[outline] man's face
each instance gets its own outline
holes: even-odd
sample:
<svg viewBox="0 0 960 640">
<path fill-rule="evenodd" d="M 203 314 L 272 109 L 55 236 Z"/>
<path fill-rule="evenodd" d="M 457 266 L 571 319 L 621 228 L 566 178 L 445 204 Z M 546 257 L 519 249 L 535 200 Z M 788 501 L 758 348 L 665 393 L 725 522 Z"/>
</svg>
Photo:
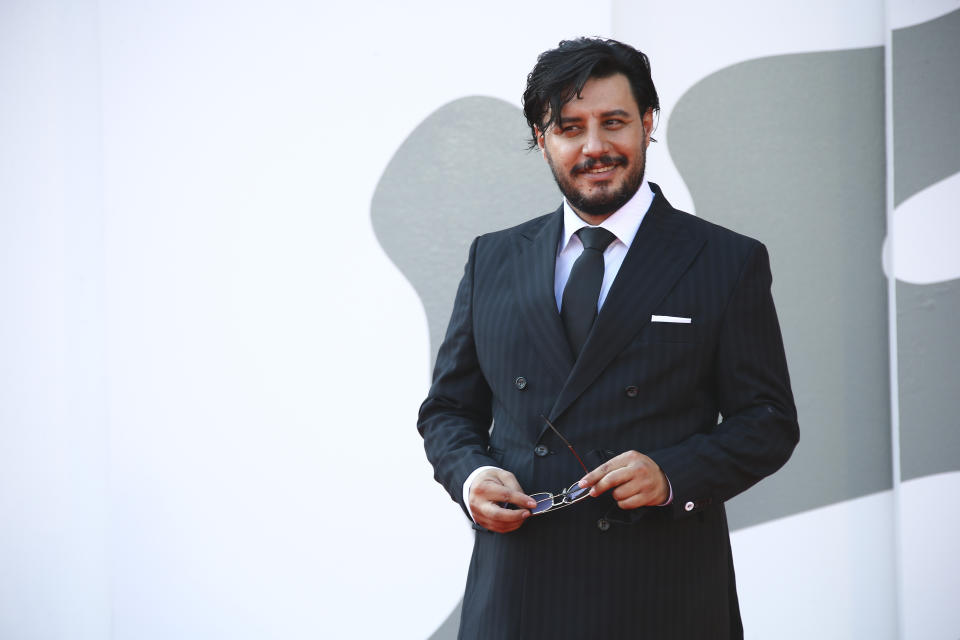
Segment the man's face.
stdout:
<svg viewBox="0 0 960 640">
<path fill-rule="evenodd" d="M 575 97 L 562 107 L 561 117 L 544 132 L 538 132 L 538 143 L 561 191 L 580 216 L 589 222 L 598 223 L 620 208 L 635 194 L 642 182 L 645 165 L 645 152 L 652 127 L 652 109 L 641 115 L 627 79 L 622 73 L 603 78 L 590 78 L 585 84 L 579 98 Z"/>
</svg>

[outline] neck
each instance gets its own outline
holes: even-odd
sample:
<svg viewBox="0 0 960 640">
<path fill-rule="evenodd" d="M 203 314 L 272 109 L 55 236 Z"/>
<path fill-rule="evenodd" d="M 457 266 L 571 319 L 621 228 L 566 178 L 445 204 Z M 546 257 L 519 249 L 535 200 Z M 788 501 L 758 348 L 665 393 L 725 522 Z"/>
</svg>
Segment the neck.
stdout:
<svg viewBox="0 0 960 640">
<path fill-rule="evenodd" d="M 616 212 L 600 215 L 593 215 L 587 214 L 578 209 L 571 204 L 571 208 L 578 217 L 587 223 L 592 226 L 598 226 L 605 220 Z"/>
</svg>

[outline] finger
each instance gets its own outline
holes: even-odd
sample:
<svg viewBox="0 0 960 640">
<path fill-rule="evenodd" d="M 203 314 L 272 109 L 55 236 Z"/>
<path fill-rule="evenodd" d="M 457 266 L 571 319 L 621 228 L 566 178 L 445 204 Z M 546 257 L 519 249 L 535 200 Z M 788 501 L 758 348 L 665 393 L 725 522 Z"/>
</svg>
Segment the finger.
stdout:
<svg viewBox="0 0 960 640">
<path fill-rule="evenodd" d="M 503 507 L 495 503 L 487 503 L 481 506 L 481 512 L 485 518 L 495 522 L 506 523 L 522 521 L 525 517 L 529 516 L 529 510 L 525 509 L 511 509 Z"/>
<path fill-rule="evenodd" d="M 515 530 L 520 527 L 529 516 L 530 512 L 525 509 L 521 510 L 505 509 L 493 503 L 485 503 L 478 512 L 477 517 L 477 523 L 487 529 L 497 532 L 503 533 Z"/>
<path fill-rule="evenodd" d="M 619 502 L 628 500 L 634 497 L 643 502 L 641 506 L 652 505 L 660 505 L 664 503 L 669 495 L 668 491 L 663 491 L 657 483 L 651 478 L 641 480 L 633 480 L 617 487 L 611 492 L 611 496 Z"/>
<path fill-rule="evenodd" d="M 611 495 L 616 499 L 621 500 L 638 493 L 653 493 L 657 492 L 659 488 L 658 481 L 662 474 L 657 472 L 658 470 L 642 462 L 639 464 L 633 464 L 622 469 L 629 477 L 625 481 L 617 483 L 615 480 L 615 488 Z"/>
<path fill-rule="evenodd" d="M 501 523 L 494 521 L 482 520 L 478 520 L 477 524 L 489 531 L 500 533 L 508 533 L 516 530 L 520 528 L 524 521 L 513 523 Z"/>
<path fill-rule="evenodd" d="M 495 502 L 502 504 L 510 504 L 521 509 L 532 509 L 536 507 L 538 503 L 531 497 L 521 492 L 510 492 L 506 498 Z"/>
<path fill-rule="evenodd" d="M 508 533 L 517 530 L 522 526 L 524 521 L 522 521 L 515 523 L 498 523 L 494 521 L 488 522 L 478 522 L 481 526 L 490 531 L 498 533 Z"/>
<path fill-rule="evenodd" d="M 474 498 L 480 501 L 505 501 L 512 491 L 505 486 L 494 480 L 487 479 L 474 484 L 471 488 L 471 502 Z"/>
<path fill-rule="evenodd" d="M 522 508 L 534 508 L 537 504 L 532 498 L 521 491 L 511 489 L 504 485 L 491 481 L 483 481 L 473 488 L 471 498 L 471 503 L 475 502 L 484 503 L 507 503 L 515 505 Z"/>
<path fill-rule="evenodd" d="M 617 487 L 611 493 L 612 497 L 616 500 L 621 508 L 626 509 L 636 508 L 642 506 L 660 506 L 669 498 L 669 489 L 662 473 L 655 473 L 651 470 L 645 470 L 644 474 L 639 476 L 635 475 L 632 480 Z"/>
<path fill-rule="evenodd" d="M 582 488 L 586 488 L 594 485 L 607 474 L 622 465 L 617 463 L 617 458 L 614 458 L 602 464 L 584 476 L 577 484 Z"/>
<path fill-rule="evenodd" d="M 504 486 L 513 491 L 522 493 L 523 490 L 513 473 L 505 470 L 497 469 L 496 472 L 496 477 Z"/>
<path fill-rule="evenodd" d="M 536 507 L 538 503 L 532 497 L 520 492 L 513 492 L 507 501 L 509 503 L 521 508 L 532 509 Z"/>
<path fill-rule="evenodd" d="M 605 476 L 615 470 L 627 466 L 631 462 L 636 452 L 632 451 L 626 451 L 605 462 L 583 477 L 578 483 L 580 487 L 584 488 L 592 486 L 598 482 Z"/>
<path fill-rule="evenodd" d="M 496 533 L 500 533 L 502 534 L 509 533 L 518 529 L 522 526 L 522 522 L 514 525 L 499 526 L 495 524 L 490 526 L 485 528 Z"/>
<path fill-rule="evenodd" d="M 592 496 L 596 497 L 611 489 L 630 482 L 633 478 L 630 467 L 620 467 L 603 476 L 593 487 L 590 492 Z"/>
<path fill-rule="evenodd" d="M 508 501 L 515 502 L 512 498 L 502 491 L 510 491 L 514 497 L 526 497 L 514 474 L 503 469 L 495 468 L 486 471 L 475 480 L 471 491 L 479 489 L 479 495 L 502 502 Z M 527 500 L 522 500 L 521 504 L 525 504 Z"/>
<path fill-rule="evenodd" d="M 633 476 L 628 481 L 612 488 L 611 495 L 617 501 L 625 500 L 635 495 L 651 493 L 652 485 L 642 479 Z"/>
<path fill-rule="evenodd" d="M 624 510 L 629 510 L 647 506 L 657 506 L 658 503 L 654 501 L 649 493 L 639 493 L 622 500 L 617 500 L 618 507 Z"/>
</svg>

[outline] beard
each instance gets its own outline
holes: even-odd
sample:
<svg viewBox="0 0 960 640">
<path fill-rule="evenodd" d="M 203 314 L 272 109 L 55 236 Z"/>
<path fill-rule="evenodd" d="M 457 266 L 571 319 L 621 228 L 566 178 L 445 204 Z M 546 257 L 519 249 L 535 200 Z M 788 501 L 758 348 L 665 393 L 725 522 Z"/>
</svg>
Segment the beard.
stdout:
<svg viewBox="0 0 960 640">
<path fill-rule="evenodd" d="M 560 174 L 547 151 L 546 157 L 554 178 L 561 192 L 574 209 L 589 216 L 607 216 L 618 210 L 632 198 L 642 184 L 645 171 L 645 152 L 642 146 L 632 160 L 624 156 L 603 156 L 599 158 L 589 158 L 571 169 L 569 175 Z M 619 185 L 597 185 L 591 195 L 575 187 L 575 180 L 578 174 L 588 171 L 597 166 L 595 165 L 616 164 L 626 169 L 626 174 Z"/>
</svg>

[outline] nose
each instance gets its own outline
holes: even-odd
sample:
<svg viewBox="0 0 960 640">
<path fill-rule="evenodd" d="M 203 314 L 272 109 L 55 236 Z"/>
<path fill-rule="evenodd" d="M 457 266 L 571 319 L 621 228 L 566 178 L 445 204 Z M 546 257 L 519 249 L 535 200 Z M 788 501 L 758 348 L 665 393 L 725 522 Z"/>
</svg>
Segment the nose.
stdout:
<svg viewBox="0 0 960 640">
<path fill-rule="evenodd" d="M 609 150 L 607 141 L 601 128 L 597 127 L 588 127 L 582 150 L 583 155 L 590 157 L 596 157 L 604 155 Z"/>
</svg>

